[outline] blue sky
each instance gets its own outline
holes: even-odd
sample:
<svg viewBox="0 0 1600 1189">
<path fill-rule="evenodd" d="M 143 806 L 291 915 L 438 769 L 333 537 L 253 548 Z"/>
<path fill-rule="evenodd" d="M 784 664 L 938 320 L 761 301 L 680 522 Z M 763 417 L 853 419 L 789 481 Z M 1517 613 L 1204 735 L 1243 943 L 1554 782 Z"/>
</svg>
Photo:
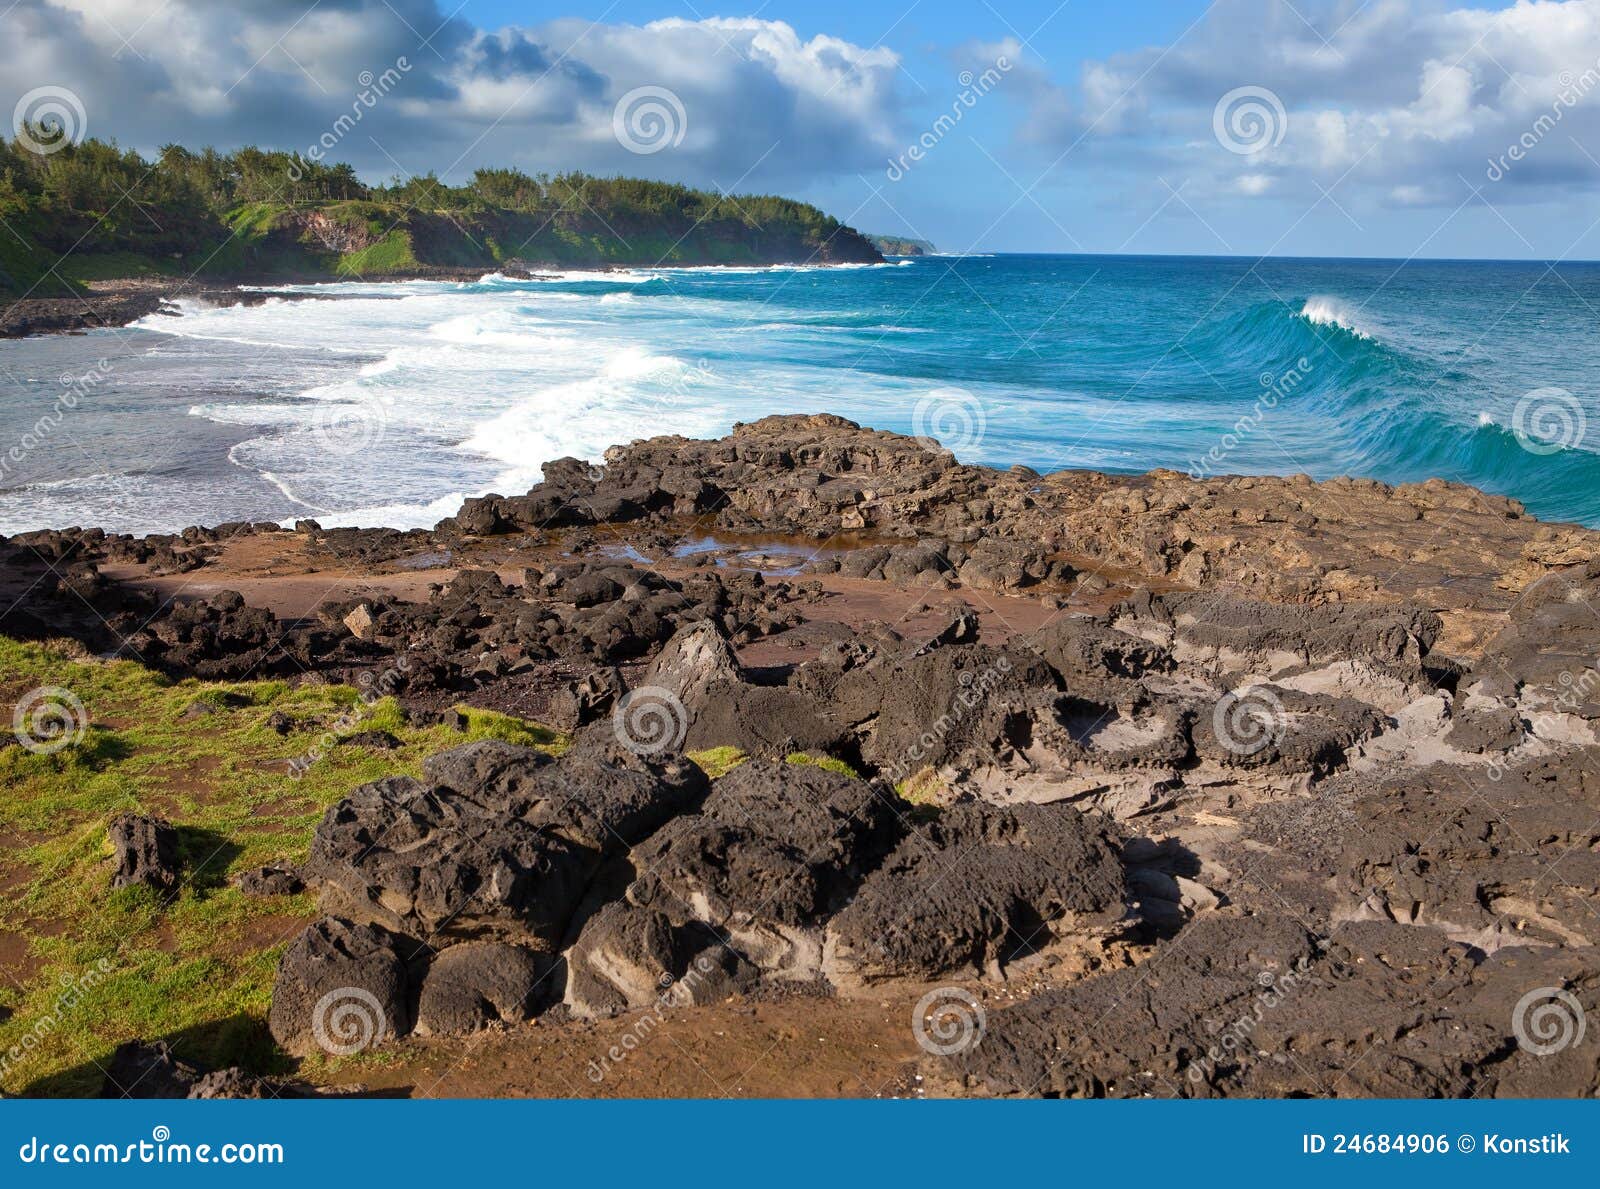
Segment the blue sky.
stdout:
<svg viewBox="0 0 1600 1189">
<path fill-rule="evenodd" d="M 242 0 L 228 7 L 192 0 L 21 0 L 0 18 L 0 101 L 53 85 L 80 97 L 89 131 L 151 151 L 164 142 L 269 143 L 294 150 L 326 143 L 368 77 L 407 61 L 384 96 L 331 138 L 330 158 L 351 160 L 371 179 L 436 169 L 455 181 L 486 163 L 630 173 L 808 198 L 860 228 L 928 237 L 945 250 L 1545 258 L 1600 258 L 1594 194 L 1600 165 L 1600 0 L 1542 0 L 1495 4 L 1416 0 L 1067 0 L 923 0 L 712 3 L 529 4 L 495 0 Z M 668 137 L 641 153 L 618 128 L 625 101 L 651 104 Z"/>
<path fill-rule="evenodd" d="M 713 16 L 750 17 L 784 21 L 804 33 L 826 32 L 862 45 L 888 44 L 907 55 L 948 46 L 972 38 L 996 40 L 1010 31 L 1021 37 L 1036 33 L 1034 43 L 1043 55 L 1064 60 L 1104 56 L 1142 41 L 1166 44 L 1208 7 L 1204 0 L 1134 0 L 1120 4 L 1080 0 L 989 0 L 924 0 L 913 5 L 909 0 L 816 0 L 810 3 L 781 0 L 720 6 L 707 0 L 673 4 L 644 0 L 620 0 L 614 5 L 604 3 L 570 7 L 562 11 L 607 22 L 642 24 L 672 16 L 694 19 Z M 550 6 L 506 0 L 472 0 L 461 12 L 486 25 L 534 24 L 555 10 Z"/>
</svg>

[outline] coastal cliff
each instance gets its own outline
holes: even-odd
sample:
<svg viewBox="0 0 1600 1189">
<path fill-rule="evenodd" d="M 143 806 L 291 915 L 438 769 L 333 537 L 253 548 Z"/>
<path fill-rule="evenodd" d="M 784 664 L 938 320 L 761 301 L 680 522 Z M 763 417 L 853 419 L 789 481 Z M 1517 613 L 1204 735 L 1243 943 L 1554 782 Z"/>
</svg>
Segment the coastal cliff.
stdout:
<svg viewBox="0 0 1600 1189">
<path fill-rule="evenodd" d="M 364 185 L 347 166 L 312 164 L 289 154 L 246 148 L 230 154 L 168 146 L 154 163 L 112 145 L 90 140 L 44 157 L 0 141 L 0 215 L 14 231 L 0 247 L 0 305 L 9 334 L 124 322 L 153 310 L 159 296 L 217 288 L 222 283 L 331 280 L 462 279 L 492 271 L 645 266 L 876 263 L 883 257 L 865 237 L 809 204 L 767 195 L 724 195 L 666 183 L 572 173 L 532 176 L 513 170 L 479 169 L 465 185 L 450 186 L 430 175 L 385 187 Z"/>
</svg>

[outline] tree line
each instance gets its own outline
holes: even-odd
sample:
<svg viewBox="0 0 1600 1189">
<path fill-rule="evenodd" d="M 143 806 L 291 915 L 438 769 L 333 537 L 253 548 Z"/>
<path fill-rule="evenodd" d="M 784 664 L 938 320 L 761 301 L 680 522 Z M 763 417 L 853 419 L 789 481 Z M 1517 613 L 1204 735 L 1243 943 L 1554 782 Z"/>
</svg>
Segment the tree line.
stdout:
<svg viewBox="0 0 1600 1189">
<path fill-rule="evenodd" d="M 0 142 L 0 213 L 31 209 L 103 216 L 115 211 L 114 222 L 136 225 L 141 214 L 160 222 L 162 212 L 179 224 L 205 217 L 224 217 L 246 204 L 321 205 L 349 201 L 377 202 L 421 211 L 448 213 L 500 210 L 531 214 L 589 214 L 619 225 L 740 221 L 751 227 L 784 226 L 825 238 L 840 226 L 837 220 L 808 204 L 772 195 L 729 196 L 676 184 L 625 177 L 601 177 L 580 172 L 531 175 L 515 168 L 481 168 L 462 185 L 448 185 L 432 173 L 368 186 L 348 163 L 311 162 L 296 154 L 248 146 L 230 152 L 166 145 L 153 161 L 112 141 L 87 139 L 41 155 L 20 138 Z"/>
</svg>

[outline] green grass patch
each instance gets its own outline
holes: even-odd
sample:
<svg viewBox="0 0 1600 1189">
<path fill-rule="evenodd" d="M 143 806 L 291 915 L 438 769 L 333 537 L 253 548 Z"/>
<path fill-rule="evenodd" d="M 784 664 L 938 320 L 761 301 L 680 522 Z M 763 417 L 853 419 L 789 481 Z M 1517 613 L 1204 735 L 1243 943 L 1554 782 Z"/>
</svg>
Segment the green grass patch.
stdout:
<svg viewBox="0 0 1600 1189">
<path fill-rule="evenodd" d="M 414 252 L 410 233 L 397 228 L 390 231 L 380 240 L 369 247 L 342 255 L 337 259 L 336 271 L 341 275 L 365 276 L 408 271 L 420 267 Z"/>
<path fill-rule="evenodd" d="M 316 911 L 311 896 L 257 900 L 242 896 L 228 882 L 235 873 L 267 862 L 302 860 L 322 813 L 359 783 L 397 774 L 418 775 L 424 757 L 468 741 L 493 738 L 557 752 L 566 741 L 546 728 L 491 711 L 463 708 L 467 728 L 411 726 L 392 698 L 367 705 L 351 686 L 289 686 L 281 681 L 233 683 L 174 682 L 133 662 L 96 663 L 74 658 L 69 651 L 0 640 L 0 709 L 42 686 L 65 689 L 84 706 L 88 723 L 72 745 L 47 755 L 12 746 L 0 751 L 0 940 L 9 942 L 0 972 L 0 1087 L 12 1093 L 83 1094 L 98 1090 L 103 1062 L 118 1043 L 133 1039 L 173 1039 L 182 1056 L 208 1065 L 242 1062 L 263 1070 L 278 1062 L 264 1025 L 275 965 L 284 947 Z M 106 823 L 124 810 L 164 816 L 179 828 L 185 882 L 169 903 L 142 889 L 110 891 Z M 354 732 L 382 730 L 401 740 L 397 751 L 376 751 L 339 742 Z M 294 726 L 285 736 L 267 723 L 278 712 Z M 298 759 L 304 772 L 293 779 L 288 766 Z"/>
<path fill-rule="evenodd" d="M 714 780 L 746 762 L 749 758 L 745 752 L 735 746 L 723 746 L 691 753 L 687 757 L 701 768 L 709 779 Z"/>
<path fill-rule="evenodd" d="M 904 800 L 916 806 L 923 807 L 937 806 L 949 793 L 948 786 L 932 767 L 926 767 L 908 777 L 895 786 L 896 793 Z"/>
<path fill-rule="evenodd" d="M 145 277 L 170 277 L 187 275 L 180 260 L 122 250 L 107 252 L 78 252 L 61 257 L 55 264 L 57 275 L 77 282 Z"/>
<path fill-rule="evenodd" d="M 860 775 L 853 767 L 844 761 L 835 757 L 802 752 L 792 752 L 785 757 L 786 763 L 817 767 L 849 777 L 859 779 Z"/>
<path fill-rule="evenodd" d="M 708 778 L 714 780 L 726 774 L 749 760 L 749 755 L 736 746 L 726 745 L 701 751 L 689 753 L 687 757 L 698 765 L 706 774 Z M 834 757 L 803 752 L 792 752 L 785 756 L 785 763 L 818 767 L 850 777 L 860 779 L 860 774 L 846 762 Z"/>
</svg>

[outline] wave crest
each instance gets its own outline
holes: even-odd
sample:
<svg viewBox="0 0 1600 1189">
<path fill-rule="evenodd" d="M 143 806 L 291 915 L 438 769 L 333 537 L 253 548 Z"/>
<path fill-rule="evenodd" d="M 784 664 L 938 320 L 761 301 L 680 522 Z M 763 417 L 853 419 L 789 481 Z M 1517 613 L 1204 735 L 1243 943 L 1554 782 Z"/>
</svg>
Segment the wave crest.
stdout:
<svg viewBox="0 0 1600 1189">
<path fill-rule="evenodd" d="M 1314 325 L 1335 327 L 1363 339 L 1371 340 L 1375 337 L 1368 328 L 1357 321 L 1357 310 L 1338 298 L 1313 295 L 1306 300 L 1299 315 Z"/>
</svg>

